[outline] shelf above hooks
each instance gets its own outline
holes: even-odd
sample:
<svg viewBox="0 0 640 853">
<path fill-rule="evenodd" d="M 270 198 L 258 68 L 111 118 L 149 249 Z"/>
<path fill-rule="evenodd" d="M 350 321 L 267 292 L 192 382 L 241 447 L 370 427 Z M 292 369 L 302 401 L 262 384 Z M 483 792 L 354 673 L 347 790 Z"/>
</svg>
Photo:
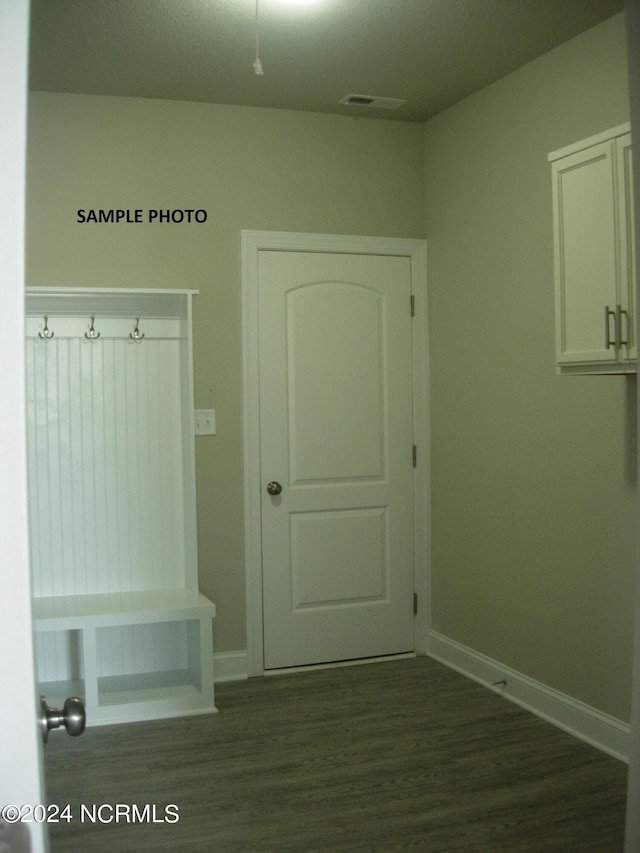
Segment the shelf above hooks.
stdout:
<svg viewBox="0 0 640 853">
<path fill-rule="evenodd" d="M 77 341 L 87 346 L 93 344 L 100 347 L 119 340 L 130 344 L 151 343 L 161 340 L 187 340 L 187 329 L 191 322 L 191 297 L 199 292 L 195 290 L 131 289 L 127 288 L 58 288 L 28 287 L 26 294 L 26 335 L 42 344 L 50 342 L 57 343 Z"/>
</svg>

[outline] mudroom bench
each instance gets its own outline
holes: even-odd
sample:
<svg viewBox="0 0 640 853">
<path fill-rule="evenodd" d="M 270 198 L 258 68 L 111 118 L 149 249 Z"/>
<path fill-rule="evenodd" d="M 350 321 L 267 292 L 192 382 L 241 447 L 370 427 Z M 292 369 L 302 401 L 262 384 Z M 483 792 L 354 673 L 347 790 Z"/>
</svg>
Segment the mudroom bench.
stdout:
<svg viewBox="0 0 640 853">
<path fill-rule="evenodd" d="M 192 350 L 192 300 L 197 291 L 78 288 L 29 288 L 27 294 L 26 354 L 27 376 L 27 432 L 34 629 L 39 689 L 50 705 L 63 706 L 66 696 L 77 695 L 85 702 L 87 725 L 148 719 L 215 711 L 212 634 L 215 605 L 199 591 L 196 534 L 194 416 Z"/>
</svg>

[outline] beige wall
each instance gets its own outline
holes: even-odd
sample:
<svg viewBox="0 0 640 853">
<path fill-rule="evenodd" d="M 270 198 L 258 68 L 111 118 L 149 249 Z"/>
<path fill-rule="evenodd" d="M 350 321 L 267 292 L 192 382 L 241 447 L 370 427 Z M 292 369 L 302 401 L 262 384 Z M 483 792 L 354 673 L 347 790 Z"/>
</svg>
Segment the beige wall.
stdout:
<svg viewBox="0 0 640 853">
<path fill-rule="evenodd" d="M 197 440 L 200 586 L 218 605 L 215 633 L 216 652 L 245 648 L 245 617 L 241 475 L 240 229 L 265 229 L 428 238 L 432 445 L 433 626 L 436 631 L 621 719 L 628 719 L 632 638 L 632 597 L 635 543 L 636 379 L 617 377 L 559 377 L 555 375 L 551 203 L 547 152 L 628 119 L 623 19 L 619 16 L 554 51 L 421 126 L 280 111 L 130 99 L 34 94 L 30 102 L 27 273 L 28 284 L 198 288 L 195 328 L 196 407 L 217 409 L 218 436 Z M 78 225 L 74 210 L 83 207 L 202 207 L 210 212 L 206 226 Z"/>
<path fill-rule="evenodd" d="M 636 377 L 558 377 L 554 371 L 554 316 L 551 187 L 546 153 L 628 120 L 624 19 L 619 15 L 431 120 L 426 126 L 426 234 L 428 239 L 431 354 L 433 593 L 433 629 L 552 687 L 622 719 L 629 720 L 636 498 Z"/>
<path fill-rule="evenodd" d="M 243 537 L 242 469 L 240 229 L 280 230 L 406 237 L 424 236 L 423 127 L 416 125 L 270 110 L 158 101 L 35 93 L 29 103 L 27 281 L 30 285 L 193 288 L 201 290 L 195 302 L 195 407 L 217 409 L 217 436 L 197 439 L 198 540 L 201 589 L 218 605 L 214 627 L 216 652 L 246 649 Z M 206 225 L 101 225 L 76 223 L 77 208 L 204 208 L 210 213 Z"/>
</svg>

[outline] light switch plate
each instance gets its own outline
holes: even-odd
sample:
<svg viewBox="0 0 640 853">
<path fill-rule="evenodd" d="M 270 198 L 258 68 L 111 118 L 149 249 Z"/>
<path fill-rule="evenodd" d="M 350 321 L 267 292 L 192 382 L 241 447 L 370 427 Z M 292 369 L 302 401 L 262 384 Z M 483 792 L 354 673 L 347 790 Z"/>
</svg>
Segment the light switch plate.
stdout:
<svg viewBox="0 0 640 853">
<path fill-rule="evenodd" d="M 216 421 L 215 410 L 195 410 L 195 435 L 216 435 Z"/>
</svg>

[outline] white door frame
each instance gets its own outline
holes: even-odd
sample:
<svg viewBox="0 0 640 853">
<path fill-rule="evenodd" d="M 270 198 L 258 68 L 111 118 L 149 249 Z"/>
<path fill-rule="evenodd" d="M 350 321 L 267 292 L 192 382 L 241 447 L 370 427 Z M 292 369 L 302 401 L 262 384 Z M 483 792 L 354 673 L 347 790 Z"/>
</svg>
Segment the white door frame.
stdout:
<svg viewBox="0 0 640 853">
<path fill-rule="evenodd" d="M 24 255 L 27 75 L 29 0 L 0 0 L 0 99 L 2 106 L 0 125 L 0 193 L 0 279 L 2 283 L 2 312 L 0 316 L 0 358 L 4 367 L 0 374 L 0 398 L 4 403 L 0 423 L 0 536 L 3 571 L 0 601 L 0 647 L 2 651 L 2 685 L 6 719 L 0 731 L 0 751 L 2 758 L 0 777 L 0 806 L 33 806 L 45 802 L 41 734 L 38 728 L 31 613 L 31 582 L 29 565 L 24 354 Z M 37 853 L 48 849 L 46 824 L 38 822 L 2 826 L 0 837 L 11 849 L 28 849 Z M 16 811 L 6 814 L 7 824 L 12 822 Z"/>
<path fill-rule="evenodd" d="M 414 482 L 415 549 L 415 589 L 418 595 L 418 611 L 415 621 L 415 648 L 417 654 L 426 654 L 428 633 L 430 625 L 429 564 L 430 542 L 429 472 L 430 462 L 429 452 L 427 310 L 426 241 L 413 239 L 257 231 L 241 232 L 242 270 L 243 423 L 245 549 L 248 676 L 264 675 L 263 638 L 260 449 L 258 315 L 258 253 L 262 250 L 303 251 L 403 256 L 410 258 L 415 314 L 413 333 L 413 378 L 414 432 L 418 460 Z"/>
</svg>

